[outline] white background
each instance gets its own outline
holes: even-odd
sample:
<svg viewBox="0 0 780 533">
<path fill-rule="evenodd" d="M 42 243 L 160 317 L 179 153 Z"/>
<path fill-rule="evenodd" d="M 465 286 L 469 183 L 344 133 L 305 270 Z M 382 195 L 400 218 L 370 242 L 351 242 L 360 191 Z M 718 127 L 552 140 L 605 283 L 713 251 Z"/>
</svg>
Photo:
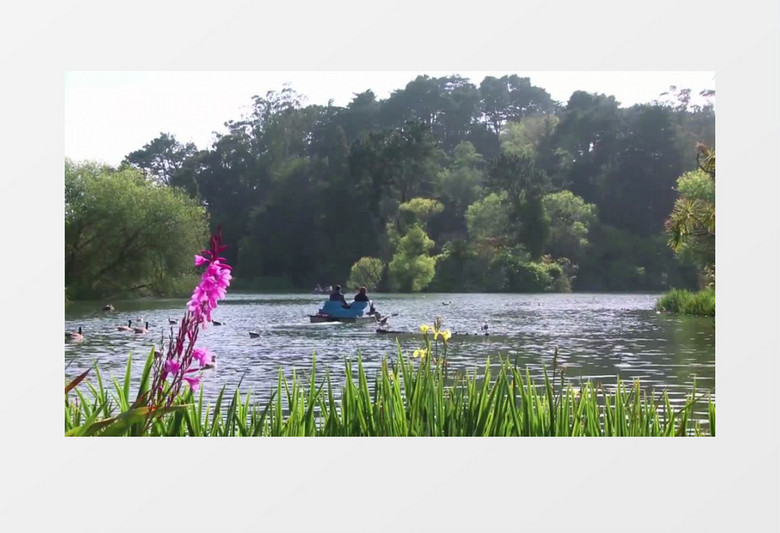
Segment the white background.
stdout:
<svg viewBox="0 0 780 533">
<path fill-rule="evenodd" d="M 732 4 L 673 0 L 577 2 L 455 3 L 429 2 L 166 2 L 137 0 L 111 8 L 108 1 L 9 4 L 0 23 L 0 46 L 3 166 L 1 179 L 5 334 L 1 383 L 0 530 L 7 531 L 590 531 L 777 531 L 780 469 L 778 439 L 778 221 L 780 10 L 774 1 L 747 0 Z M 704 439 L 209 439 L 64 439 L 62 422 L 63 152 L 63 83 L 65 70 L 111 70 L 557 70 L 709 70 L 716 72 L 718 108 L 717 354 L 718 436 Z"/>
</svg>

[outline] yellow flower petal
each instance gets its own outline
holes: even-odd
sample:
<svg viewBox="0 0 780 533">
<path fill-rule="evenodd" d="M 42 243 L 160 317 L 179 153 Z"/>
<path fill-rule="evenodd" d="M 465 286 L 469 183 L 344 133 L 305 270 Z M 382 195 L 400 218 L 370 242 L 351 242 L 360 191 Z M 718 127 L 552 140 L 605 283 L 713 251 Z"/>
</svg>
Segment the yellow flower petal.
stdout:
<svg viewBox="0 0 780 533">
<path fill-rule="evenodd" d="M 428 325 L 423 324 L 423 325 L 420 326 L 420 329 L 422 333 L 428 333 L 426 332 L 430 329 Z"/>
</svg>

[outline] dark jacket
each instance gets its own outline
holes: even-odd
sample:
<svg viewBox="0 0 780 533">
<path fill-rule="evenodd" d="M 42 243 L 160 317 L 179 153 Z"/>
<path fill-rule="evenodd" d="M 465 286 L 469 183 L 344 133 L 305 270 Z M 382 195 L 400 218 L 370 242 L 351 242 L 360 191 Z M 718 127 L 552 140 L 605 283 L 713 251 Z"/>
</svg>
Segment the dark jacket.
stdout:
<svg viewBox="0 0 780 533">
<path fill-rule="evenodd" d="M 368 294 L 358 292 L 354 297 L 354 301 L 359 302 L 366 302 L 370 301 L 367 295 Z"/>
<path fill-rule="evenodd" d="M 335 291 L 330 294 L 329 299 L 329 300 L 334 301 L 340 301 L 344 304 L 347 304 L 347 302 L 344 295 L 339 291 Z"/>
</svg>

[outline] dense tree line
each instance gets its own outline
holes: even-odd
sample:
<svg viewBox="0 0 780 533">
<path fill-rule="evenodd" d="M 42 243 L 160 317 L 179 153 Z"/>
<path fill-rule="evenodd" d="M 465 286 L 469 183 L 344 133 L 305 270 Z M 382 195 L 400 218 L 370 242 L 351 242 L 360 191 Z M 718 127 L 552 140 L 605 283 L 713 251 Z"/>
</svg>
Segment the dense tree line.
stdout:
<svg viewBox="0 0 780 533">
<path fill-rule="evenodd" d="M 461 291 L 624 290 L 659 290 L 696 285 L 697 269 L 678 260 L 666 243 L 665 222 L 675 205 L 677 178 L 696 167 L 692 149 L 697 141 L 714 147 L 715 116 L 713 105 L 691 105 L 690 90 L 673 88 L 654 102 L 623 108 L 613 96 L 576 91 L 567 102 L 557 102 L 527 77 L 487 77 L 477 85 L 459 76 L 435 77 L 419 76 L 381 101 L 370 90 L 357 94 L 347 106 L 303 105 L 302 96 L 289 88 L 253 97 L 250 114 L 229 123 L 208 149 L 199 150 L 165 133 L 127 156 L 122 166 L 143 170 L 149 182 L 185 191 L 208 211 L 212 231 L 220 223 L 238 286 L 261 288 L 309 288 L 318 283 L 360 282 L 362 274 L 380 289 Z"/>
</svg>

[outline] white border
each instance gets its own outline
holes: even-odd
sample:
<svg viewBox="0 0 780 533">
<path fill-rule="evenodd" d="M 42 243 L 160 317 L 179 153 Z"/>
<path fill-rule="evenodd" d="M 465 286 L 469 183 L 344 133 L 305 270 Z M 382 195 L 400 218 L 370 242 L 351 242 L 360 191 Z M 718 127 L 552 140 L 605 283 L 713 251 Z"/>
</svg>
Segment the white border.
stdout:
<svg viewBox="0 0 780 533">
<path fill-rule="evenodd" d="M 778 123 L 780 9 L 774 1 L 747 0 L 728 10 L 698 2 L 663 0 L 645 4 L 618 2 L 546 2 L 455 4 L 396 2 L 376 6 L 366 2 L 220 3 L 142 2 L 111 8 L 97 1 L 15 5 L 7 10 L 0 38 L 4 163 L 2 183 L 6 320 L 11 331 L 5 343 L 2 400 L 3 439 L 0 528 L 11 531 L 235 530 L 306 531 L 479 531 L 504 527 L 512 531 L 778 531 L 779 466 L 775 384 L 778 374 Z M 718 436 L 713 439 L 246 439 L 203 440 L 63 439 L 61 430 L 62 344 L 62 92 L 64 71 L 89 69 L 450 70 L 716 70 L 718 98 L 718 279 L 717 358 Z"/>
</svg>

